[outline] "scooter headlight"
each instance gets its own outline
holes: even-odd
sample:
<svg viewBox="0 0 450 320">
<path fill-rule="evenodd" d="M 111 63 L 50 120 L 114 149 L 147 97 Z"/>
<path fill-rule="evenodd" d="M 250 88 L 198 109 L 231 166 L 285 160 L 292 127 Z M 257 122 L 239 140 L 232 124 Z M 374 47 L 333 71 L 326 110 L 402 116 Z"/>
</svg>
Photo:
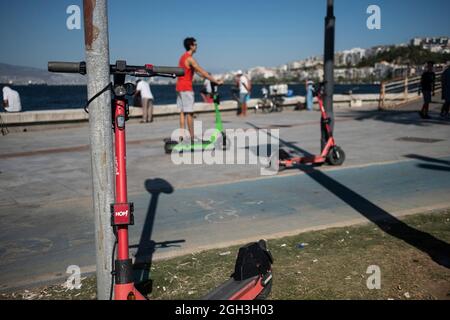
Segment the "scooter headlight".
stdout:
<svg viewBox="0 0 450 320">
<path fill-rule="evenodd" d="M 125 116 L 121 116 L 123 115 L 119 116 L 118 116 L 116 120 L 117 126 L 120 129 L 124 129 L 125 127 Z"/>
<path fill-rule="evenodd" d="M 127 93 L 127 89 L 125 85 L 118 85 L 114 87 L 114 92 L 115 96 L 120 97 L 122 97 L 126 95 Z"/>
</svg>

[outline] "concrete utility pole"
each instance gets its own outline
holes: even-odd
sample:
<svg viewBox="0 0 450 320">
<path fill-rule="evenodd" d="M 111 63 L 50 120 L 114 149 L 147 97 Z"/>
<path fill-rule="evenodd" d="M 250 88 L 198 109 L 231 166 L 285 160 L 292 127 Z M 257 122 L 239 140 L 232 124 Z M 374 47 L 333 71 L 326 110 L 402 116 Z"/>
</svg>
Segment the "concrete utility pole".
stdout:
<svg viewBox="0 0 450 320">
<path fill-rule="evenodd" d="M 110 206 L 114 201 L 114 187 L 113 170 L 114 166 L 111 121 L 111 94 L 108 90 L 90 104 L 89 111 L 91 155 L 93 187 L 93 197 L 95 230 L 97 290 L 97 298 L 101 300 L 108 300 L 110 295 L 111 279 L 112 254 L 114 239 L 110 221 Z M 107 86 L 110 81 L 110 72 L 107 5 L 107 0 L 83 0 L 85 39 L 86 61 L 88 83 L 88 97 L 90 98 Z"/>
<path fill-rule="evenodd" d="M 334 5 L 334 0 L 327 0 L 327 15 L 325 19 L 325 33 L 324 56 L 324 76 L 325 88 L 324 107 L 331 121 L 330 125 L 333 132 L 334 129 L 334 116 L 333 105 L 334 83 L 334 67 L 335 35 L 335 26 Z M 327 132 L 324 124 L 321 124 L 321 150 L 323 150 L 328 139 Z"/>
</svg>

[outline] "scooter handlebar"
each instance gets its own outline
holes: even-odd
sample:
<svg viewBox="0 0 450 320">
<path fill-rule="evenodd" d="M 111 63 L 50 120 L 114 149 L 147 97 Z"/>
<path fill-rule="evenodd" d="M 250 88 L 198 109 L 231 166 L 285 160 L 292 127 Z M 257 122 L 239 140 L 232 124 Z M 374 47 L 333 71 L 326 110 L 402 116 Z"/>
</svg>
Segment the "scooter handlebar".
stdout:
<svg viewBox="0 0 450 320">
<path fill-rule="evenodd" d="M 127 65 L 125 61 L 119 61 L 114 65 L 110 65 L 110 72 L 113 74 L 127 74 L 135 76 L 147 77 L 156 76 L 172 76 L 177 77 L 184 76 L 185 73 L 183 68 L 178 67 L 156 66 L 149 64 L 142 66 L 133 66 Z M 61 73 L 79 73 L 85 75 L 86 73 L 86 62 L 59 62 L 53 61 L 48 63 L 48 71 L 52 72 Z"/>
<path fill-rule="evenodd" d="M 157 74 L 172 74 L 178 77 L 183 76 L 184 76 L 185 73 L 183 68 L 177 67 L 158 66 L 153 66 L 152 71 Z"/>
<path fill-rule="evenodd" d="M 86 66 L 85 62 L 64 62 L 50 61 L 52 62 L 48 62 L 48 72 L 65 73 L 75 73 L 86 74 Z"/>
</svg>

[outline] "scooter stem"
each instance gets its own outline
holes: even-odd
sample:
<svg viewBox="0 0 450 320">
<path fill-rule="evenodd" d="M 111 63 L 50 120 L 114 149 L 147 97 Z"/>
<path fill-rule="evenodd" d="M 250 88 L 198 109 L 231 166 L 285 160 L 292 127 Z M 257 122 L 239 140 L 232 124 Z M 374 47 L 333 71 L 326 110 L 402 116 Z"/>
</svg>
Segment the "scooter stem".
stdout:
<svg viewBox="0 0 450 320">
<path fill-rule="evenodd" d="M 114 99 L 115 106 L 114 117 L 115 147 L 115 159 L 116 193 L 115 198 L 113 226 L 117 226 L 117 234 L 118 248 L 117 257 L 115 261 L 115 279 L 114 296 L 115 300 L 145 300 L 145 297 L 137 291 L 134 285 L 132 260 L 129 257 L 129 244 L 128 225 L 133 224 L 133 205 L 128 203 L 127 192 L 126 154 L 126 137 L 125 133 L 126 113 L 126 101 L 121 99 Z M 122 223 L 118 221 L 125 216 Z"/>
</svg>

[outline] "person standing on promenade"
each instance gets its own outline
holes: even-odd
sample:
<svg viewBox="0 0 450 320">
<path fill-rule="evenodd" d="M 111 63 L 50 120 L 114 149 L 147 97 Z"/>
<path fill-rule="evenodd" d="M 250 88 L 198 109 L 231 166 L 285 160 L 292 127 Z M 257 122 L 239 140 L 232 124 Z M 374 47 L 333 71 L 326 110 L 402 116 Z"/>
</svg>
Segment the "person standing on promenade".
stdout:
<svg viewBox="0 0 450 320">
<path fill-rule="evenodd" d="M 444 101 L 440 114 L 441 118 L 448 118 L 449 114 L 450 102 L 450 61 L 448 62 L 447 63 L 447 67 L 441 76 L 442 90 L 442 98 Z"/>
<path fill-rule="evenodd" d="M 136 89 L 135 96 L 140 96 L 141 100 L 141 105 L 143 112 L 143 120 L 141 120 L 141 123 L 144 123 L 153 122 L 153 101 L 154 99 L 148 82 L 142 80 L 138 80 Z"/>
<path fill-rule="evenodd" d="M 427 64 L 427 70 L 422 74 L 421 81 L 421 90 L 423 95 L 424 103 L 422 108 L 419 114 L 422 119 L 430 119 L 428 113 L 429 109 L 429 105 L 432 99 L 432 95 L 434 95 L 435 87 L 435 74 L 433 70 L 433 62 L 429 61 Z"/>
<path fill-rule="evenodd" d="M 242 106 L 240 100 L 239 80 L 239 76 L 236 74 L 234 77 L 234 82 L 232 87 L 231 90 L 232 97 L 235 102 L 236 100 L 237 106 L 237 116 L 240 116 L 242 112 Z"/>
<path fill-rule="evenodd" d="M 195 73 L 219 85 L 223 84 L 223 80 L 217 80 L 202 68 L 193 57 L 198 48 L 196 39 L 192 37 L 188 37 L 183 42 L 186 52 L 181 57 L 179 61 L 179 67 L 184 69 L 184 76 L 177 78 L 176 88 L 177 96 L 177 105 L 180 111 L 180 129 L 185 129 L 186 121 L 192 143 L 194 140 L 194 129 L 193 124 L 194 102 L 193 79 Z M 181 141 L 184 137 L 179 137 Z"/>
<path fill-rule="evenodd" d="M 7 86 L 5 86 L 2 91 L 3 93 L 3 108 L 4 108 L 6 112 L 21 112 L 22 109 L 20 97 L 19 93 L 16 91 Z"/>
<path fill-rule="evenodd" d="M 306 83 L 306 108 L 308 111 L 312 111 L 313 109 L 313 104 L 314 94 L 313 96 L 314 89 L 314 85 L 312 81 L 311 80 L 307 80 Z"/>
<path fill-rule="evenodd" d="M 240 69 L 237 73 L 239 84 L 240 100 L 241 108 L 241 112 L 240 116 L 246 117 L 247 113 L 247 104 L 251 90 L 251 83 L 247 76 L 246 77 Z"/>
</svg>

